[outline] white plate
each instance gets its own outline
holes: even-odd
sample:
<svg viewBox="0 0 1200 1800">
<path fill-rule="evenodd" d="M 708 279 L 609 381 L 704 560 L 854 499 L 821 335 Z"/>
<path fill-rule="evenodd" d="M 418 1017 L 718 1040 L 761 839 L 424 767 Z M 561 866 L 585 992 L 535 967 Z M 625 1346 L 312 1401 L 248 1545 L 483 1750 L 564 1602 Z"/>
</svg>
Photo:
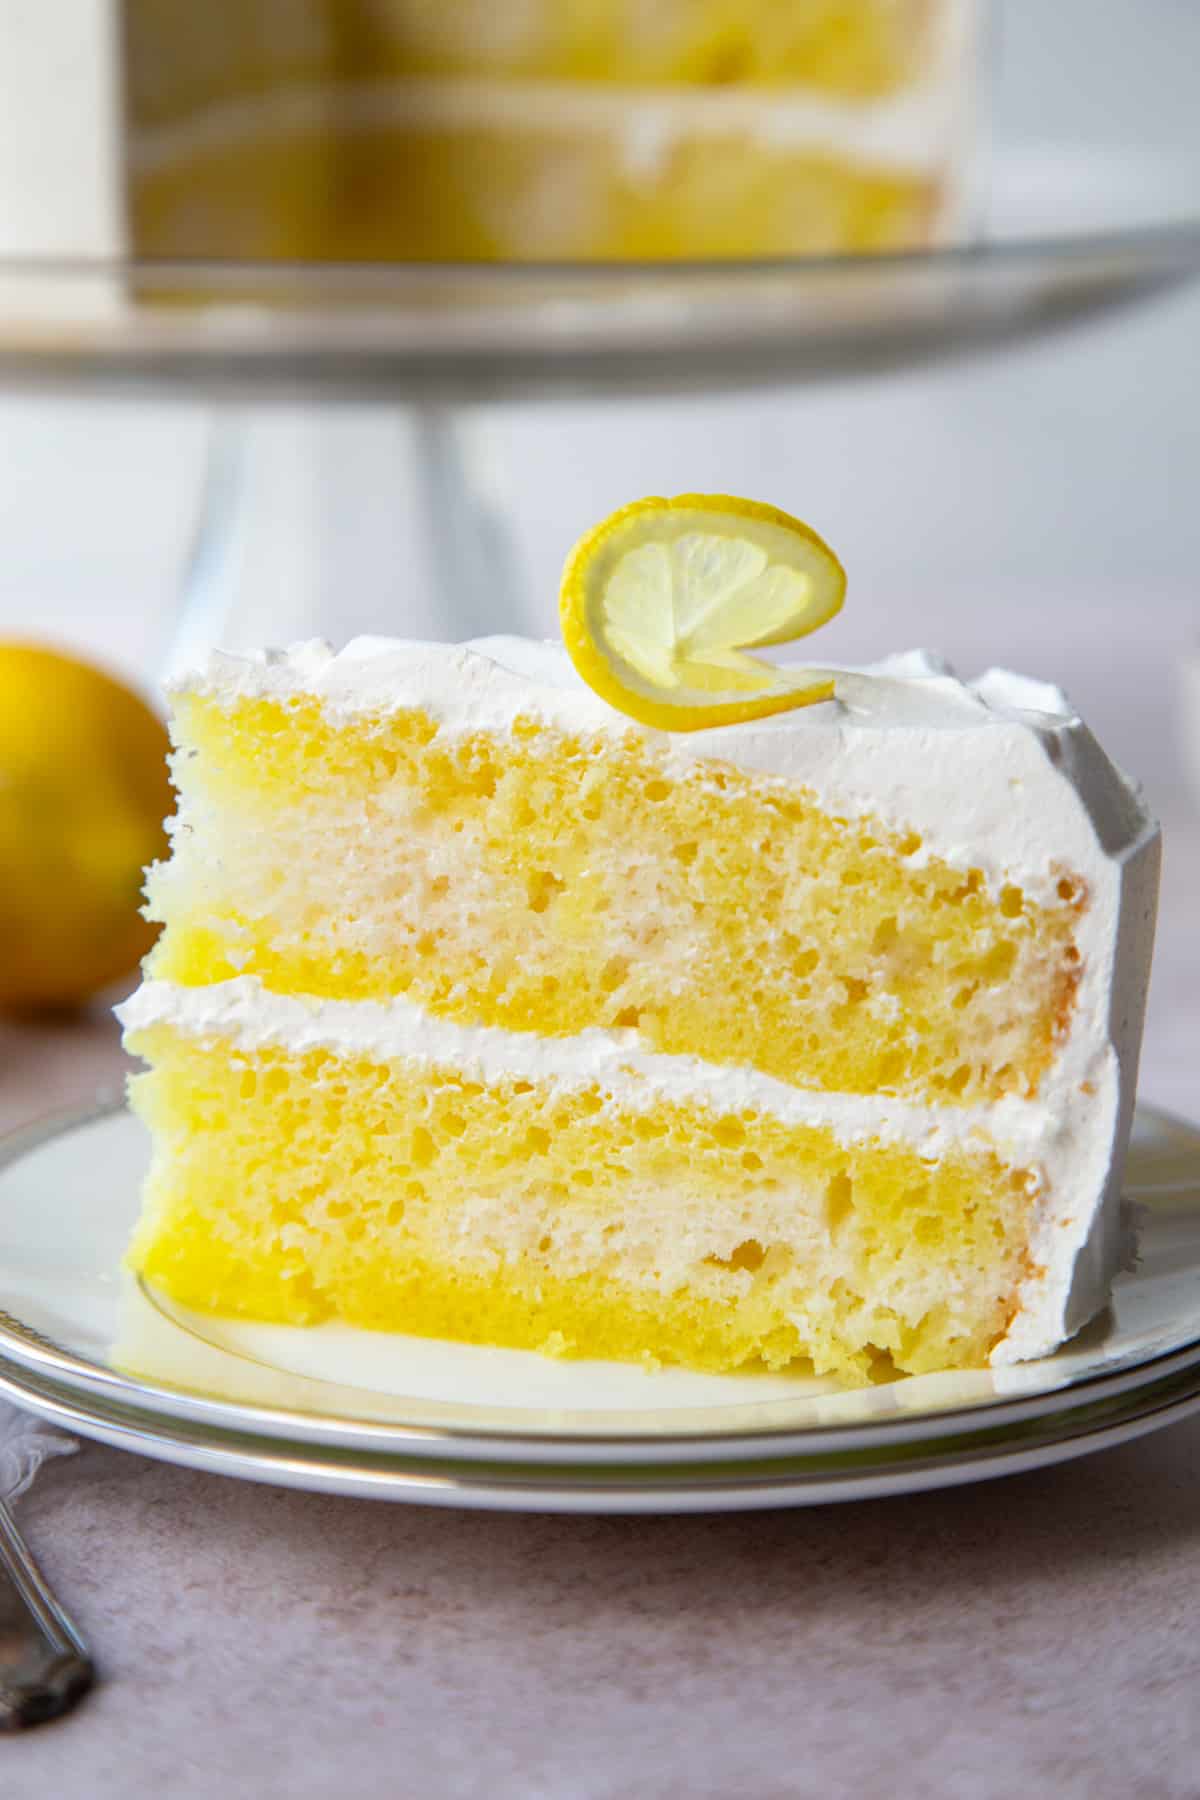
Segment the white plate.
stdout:
<svg viewBox="0 0 1200 1800">
<path fill-rule="evenodd" d="M 601 1363 L 552 1361 L 535 1355 L 325 1326 L 309 1330 L 238 1324 L 183 1312 L 120 1273 L 120 1257 L 132 1223 L 147 1149 L 139 1125 L 121 1110 L 34 1129 L 8 1141 L 0 1165 L 0 1386 L 22 1403 L 89 1436 L 190 1465 L 299 1486 L 446 1503 L 630 1511 L 791 1504 L 955 1483 L 1080 1454 L 1166 1423 L 1200 1403 L 1200 1133 L 1151 1112 L 1139 1114 L 1127 1190 L 1148 1205 L 1139 1270 L 1118 1281 L 1111 1314 L 1056 1357 L 1014 1369 L 928 1376 L 850 1391 L 787 1375 L 723 1377 Z"/>
</svg>

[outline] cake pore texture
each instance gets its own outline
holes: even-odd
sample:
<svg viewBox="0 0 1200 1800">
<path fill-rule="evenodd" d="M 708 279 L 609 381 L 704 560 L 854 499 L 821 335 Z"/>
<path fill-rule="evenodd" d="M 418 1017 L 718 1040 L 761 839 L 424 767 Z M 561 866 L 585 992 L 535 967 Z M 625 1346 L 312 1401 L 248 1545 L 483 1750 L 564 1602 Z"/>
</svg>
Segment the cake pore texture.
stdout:
<svg viewBox="0 0 1200 1800">
<path fill-rule="evenodd" d="M 142 1222 L 131 1252 L 132 1266 L 184 1305 L 301 1325 L 327 1320 L 590 1356 L 651 1359 L 719 1370 L 809 1363 L 817 1373 L 864 1380 L 883 1365 L 913 1372 L 984 1361 L 1017 1306 L 1036 1177 L 980 1143 L 952 1147 L 931 1162 L 911 1144 L 868 1137 L 844 1142 L 832 1129 L 640 1090 L 619 1094 L 603 1083 L 488 1077 L 422 1060 L 374 1058 L 335 1048 L 294 1051 L 160 1022 L 131 1030 L 130 1045 L 153 1066 L 133 1083 L 134 1102 L 158 1144 Z"/>
<path fill-rule="evenodd" d="M 1011 882 L 990 893 L 981 872 L 924 855 L 921 835 L 823 812 L 811 793 L 717 763 L 674 769 L 636 733 L 614 742 L 517 717 L 508 733 L 440 732 L 437 718 L 420 708 L 336 721 L 314 699 L 218 701 L 183 695 L 174 712 L 182 823 L 172 860 L 150 877 L 151 915 L 167 925 L 149 969 L 157 977 L 192 986 L 252 973 L 274 990 L 357 1000 L 407 996 L 445 1017 L 565 1036 L 595 1026 L 636 1029 L 649 1048 L 749 1066 L 804 1087 L 974 1105 L 1010 1093 L 1033 1097 L 1069 1024 L 1080 958 L 1074 935 L 1087 886 L 1064 866 L 1052 902 L 1033 901 Z"/>
</svg>

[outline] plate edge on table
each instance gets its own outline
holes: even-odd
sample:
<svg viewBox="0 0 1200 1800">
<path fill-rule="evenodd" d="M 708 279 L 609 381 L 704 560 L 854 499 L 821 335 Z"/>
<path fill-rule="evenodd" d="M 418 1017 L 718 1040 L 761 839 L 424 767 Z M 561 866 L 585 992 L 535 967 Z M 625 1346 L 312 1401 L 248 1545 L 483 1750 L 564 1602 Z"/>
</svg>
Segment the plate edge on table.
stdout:
<svg viewBox="0 0 1200 1800">
<path fill-rule="evenodd" d="M 1200 1363 L 1200 1340 L 1193 1340 L 1137 1362 L 1089 1374 L 1035 1394 L 840 1425 L 741 1424 L 730 1428 L 630 1431 L 551 1431 L 524 1420 L 505 1427 L 395 1422 L 258 1405 L 142 1381 L 72 1354 L 10 1316 L 0 1313 L 0 1355 L 9 1369 L 72 1388 L 108 1405 L 128 1405 L 147 1415 L 194 1422 L 195 1427 L 247 1431 L 259 1436 L 357 1453 L 550 1463 L 563 1458 L 581 1467 L 615 1457 L 652 1466 L 668 1458 L 701 1464 L 733 1461 L 752 1454 L 848 1454 L 919 1442 L 931 1432 L 942 1438 L 967 1437 L 987 1427 L 1011 1429 L 1041 1418 L 1059 1416 L 1081 1405 L 1142 1392 L 1150 1382 L 1183 1374 Z M 122 1104 L 110 1100 L 23 1127 L 0 1141 L 0 1173 L 24 1156 L 88 1126 L 112 1122 L 125 1112 Z M 1142 1109 L 1158 1126 L 1200 1140 L 1194 1128 L 1154 1109 Z"/>
<path fill-rule="evenodd" d="M 119 1448 L 202 1471 L 305 1490 L 384 1500 L 497 1510 L 643 1514 L 741 1510 L 825 1504 L 917 1492 L 1025 1472 L 1111 1448 L 1183 1419 L 1200 1409 L 1200 1380 L 1168 1388 L 1149 1405 L 1031 1443 L 1023 1433 L 1014 1442 L 904 1459 L 893 1455 L 889 1464 L 867 1464 L 839 1473 L 788 1466 L 738 1479 L 719 1467 L 706 1479 L 696 1479 L 689 1468 L 676 1480 L 669 1471 L 639 1470 L 641 1484 L 580 1478 L 570 1472 L 552 1481 L 538 1465 L 486 1475 L 470 1464 L 430 1466 L 418 1458 L 314 1457 L 312 1448 L 275 1441 L 230 1443 L 184 1426 L 166 1431 L 160 1418 L 120 1408 L 86 1411 L 67 1397 L 39 1391 L 17 1379 L 0 1361 L 0 1392 L 59 1426 Z"/>
</svg>

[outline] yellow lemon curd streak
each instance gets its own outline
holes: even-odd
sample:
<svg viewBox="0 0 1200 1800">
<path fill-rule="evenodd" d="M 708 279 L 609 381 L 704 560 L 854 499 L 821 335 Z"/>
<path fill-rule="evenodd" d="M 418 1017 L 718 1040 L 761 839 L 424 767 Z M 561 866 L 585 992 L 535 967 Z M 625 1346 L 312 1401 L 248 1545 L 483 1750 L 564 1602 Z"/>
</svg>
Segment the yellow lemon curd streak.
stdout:
<svg viewBox="0 0 1200 1800">
<path fill-rule="evenodd" d="M 1022 1277 L 1033 1178 L 984 1150 L 950 1151 L 928 1164 L 911 1148 L 868 1141 L 843 1146 L 825 1128 L 797 1127 L 755 1111 L 723 1113 L 700 1103 L 660 1102 L 647 1112 L 589 1084 L 569 1089 L 516 1079 L 477 1083 L 452 1070 L 320 1051 L 248 1050 L 218 1036 L 197 1039 L 160 1023 L 135 1034 L 132 1047 L 153 1066 L 132 1083 L 133 1104 L 155 1136 L 155 1155 L 130 1264 L 183 1305 L 304 1326 L 335 1317 L 354 1325 L 593 1357 L 655 1359 L 717 1370 L 809 1362 L 817 1372 L 862 1380 L 881 1362 L 913 1372 L 979 1363 L 1007 1327 Z"/>
<path fill-rule="evenodd" d="M 868 819 L 832 817 L 795 786 L 705 761 L 679 774 L 641 733 L 592 739 L 519 719 L 510 734 L 447 733 L 419 709 L 337 724 L 311 699 L 255 699 L 229 705 L 182 693 L 174 709 L 182 824 L 170 863 L 151 871 L 149 914 L 167 926 L 148 967 L 152 976 L 192 987 L 251 973 L 273 990 L 352 1000 L 403 996 L 451 1020 L 561 1036 L 596 1027 L 636 1029 L 645 1048 L 754 1068 L 804 1088 L 960 1105 L 1035 1094 L 1070 1015 L 1080 966 L 1074 931 L 1086 894 L 1065 870 L 1054 903 L 1040 906 L 1013 885 L 991 893 L 980 873 L 921 856 L 921 841 Z"/>
</svg>

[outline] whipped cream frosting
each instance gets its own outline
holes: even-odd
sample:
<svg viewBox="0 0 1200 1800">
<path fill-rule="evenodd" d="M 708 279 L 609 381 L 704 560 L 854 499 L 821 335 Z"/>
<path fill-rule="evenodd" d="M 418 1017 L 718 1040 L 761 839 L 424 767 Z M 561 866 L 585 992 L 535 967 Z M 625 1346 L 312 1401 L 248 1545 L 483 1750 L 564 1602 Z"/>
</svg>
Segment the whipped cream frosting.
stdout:
<svg viewBox="0 0 1200 1800">
<path fill-rule="evenodd" d="M 806 1093 L 757 1073 L 642 1051 L 634 1034 L 591 1031 L 570 1039 L 549 1039 L 432 1019 L 402 1000 L 371 1006 L 269 995 L 247 978 L 196 991 L 149 983 L 121 1011 L 128 1030 L 162 1019 L 192 1033 L 226 1032 L 244 1042 L 341 1046 L 576 1082 L 598 1080 L 621 1097 L 686 1093 L 725 1107 L 753 1106 L 848 1133 L 900 1138 L 934 1155 L 951 1142 L 987 1141 L 1039 1175 L 1037 1219 L 1016 1317 L 992 1360 L 1003 1362 L 1044 1354 L 1102 1307 L 1123 1252 L 1118 1185 L 1131 1118 L 1157 891 L 1158 832 L 1138 790 L 1112 765 L 1060 689 L 999 669 L 965 683 L 938 657 L 916 650 L 861 669 L 835 669 L 836 699 L 761 721 L 684 735 L 651 731 L 618 714 L 581 683 L 559 645 L 493 637 L 458 646 L 364 637 L 337 654 L 319 641 L 246 657 L 213 654 L 203 669 L 172 684 L 230 705 L 240 698 L 314 696 L 332 718 L 371 717 L 416 705 L 435 718 L 443 732 L 508 732 L 518 717 L 577 733 L 639 738 L 674 771 L 702 774 L 705 763 L 720 762 L 808 791 L 837 815 L 864 814 L 923 839 L 911 863 L 936 856 L 1049 901 L 1064 874 L 1085 884 L 1087 900 L 1076 931 L 1082 970 L 1069 1030 L 1035 1100 L 1008 1099 L 980 1108 L 919 1108 L 879 1098 Z"/>
<path fill-rule="evenodd" d="M 617 712 L 585 686 L 558 643 L 497 636 L 454 645 L 362 636 L 336 654 L 321 640 L 244 656 L 214 653 L 203 668 L 169 685 L 230 701 L 243 697 L 315 696 L 333 720 L 417 707 L 437 718 L 446 733 L 507 732 L 519 717 L 580 734 L 642 738 L 676 774 L 715 760 L 808 789 L 838 814 L 868 815 L 922 835 L 914 866 L 935 855 L 960 868 L 979 868 L 995 887 L 1018 877 L 1035 899 L 1052 900 L 1062 864 L 1084 875 L 1098 854 L 1119 854 L 1152 827 L 1140 794 L 1111 764 L 1060 689 L 1002 670 L 991 670 L 974 682 L 962 682 L 942 659 L 926 651 L 903 652 L 862 669 L 830 668 L 838 689 L 835 700 L 748 723 L 680 735 L 647 729 Z M 947 757 L 953 757 L 955 781 L 942 779 Z"/>
<path fill-rule="evenodd" d="M 466 1025 L 433 1015 L 407 999 L 349 1002 L 271 992 L 254 976 L 244 976 L 190 989 L 166 981 L 146 981 L 116 1012 L 130 1034 L 163 1023 L 194 1037 L 218 1035 L 249 1051 L 273 1045 L 298 1055 L 321 1048 L 382 1061 L 401 1060 L 455 1069 L 474 1081 L 531 1080 L 567 1091 L 594 1086 L 636 1111 L 650 1111 L 662 1100 L 695 1101 L 726 1113 L 752 1109 L 794 1126 L 829 1126 L 844 1142 L 871 1139 L 912 1146 L 925 1158 L 936 1158 L 953 1146 L 984 1149 L 997 1145 L 1013 1162 L 1038 1158 L 1046 1140 L 1042 1110 L 1013 1097 L 980 1107 L 928 1107 L 891 1098 L 804 1090 L 747 1066 L 714 1065 L 696 1057 L 646 1050 L 636 1031 L 591 1028 L 562 1039 L 492 1026 Z"/>
</svg>

